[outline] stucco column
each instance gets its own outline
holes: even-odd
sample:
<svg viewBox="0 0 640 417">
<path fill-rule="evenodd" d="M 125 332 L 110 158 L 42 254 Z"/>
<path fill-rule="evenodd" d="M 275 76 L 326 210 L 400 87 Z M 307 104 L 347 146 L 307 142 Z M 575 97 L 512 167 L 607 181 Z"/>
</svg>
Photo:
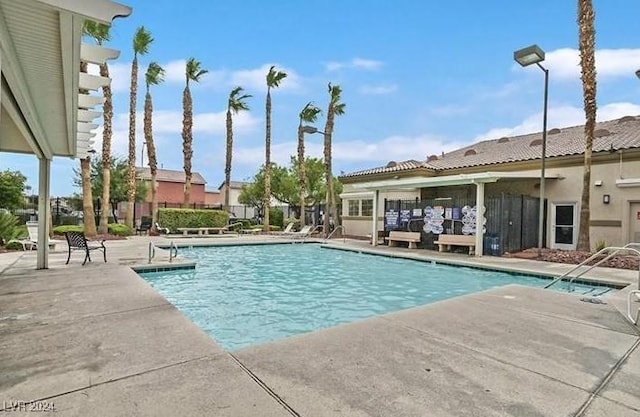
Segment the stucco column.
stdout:
<svg viewBox="0 0 640 417">
<path fill-rule="evenodd" d="M 372 216 L 373 214 L 372 227 L 372 245 L 377 247 L 378 241 L 377 237 L 378 233 L 378 220 L 377 222 L 378 214 L 378 206 L 379 194 L 379 190 L 376 189 L 374 192 L 373 199 Z"/>
<path fill-rule="evenodd" d="M 476 185 L 476 207 L 477 209 L 476 216 L 475 253 L 476 257 L 482 256 L 483 252 L 483 239 L 484 217 L 484 199 L 485 183 L 479 181 Z"/>
<path fill-rule="evenodd" d="M 51 160 L 42 157 L 39 161 L 39 178 L 38 213 L 38 231 L 37 254 L 37 269 L 48 269 L 48 250 L 49 230 L 48 230 L 50 206 L 49 202 L 50 182 L 50 170 Z"/>
</svg>

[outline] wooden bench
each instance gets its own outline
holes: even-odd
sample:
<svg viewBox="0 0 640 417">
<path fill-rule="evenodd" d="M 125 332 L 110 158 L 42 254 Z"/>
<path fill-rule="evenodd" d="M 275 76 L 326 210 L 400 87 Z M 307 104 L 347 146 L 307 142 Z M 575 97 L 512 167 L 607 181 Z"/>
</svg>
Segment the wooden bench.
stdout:
<svg viewBox="0 0 640 417">
<path fill-rule="evenodd" d="M 449 251 L 450 246 L 465 246 L 469 248 L 469 253 L 470 255 L 474 254 L 476 241 L 474 235 L 463 235 L 445 234 L 441 234 L 438 238 L 434 243 L 439 245 L 439 252 Z"/>
<path fill-rule="evenodd" d="M 184 227 L 182 228 L 177 228 L 177 231 L 182 232 L 183 236 L 187 236 L 189 233 L 194 232 L 200 235 L 208 235 L 211 230 L 213 233 L 222 234 L 226 227 Z"/>
<path fill-rule="evenodd" d="M 385 240 L 388 240 L 390 248 L 396 246 L 398 242 L 409 242 L 409 249 L 416 249 L 418 244 L 421 240 L 421 236 L 420 232 L 411 232 L 395 231 L 391 231 L 388 237 L 385 237 Z"/>
</svg>

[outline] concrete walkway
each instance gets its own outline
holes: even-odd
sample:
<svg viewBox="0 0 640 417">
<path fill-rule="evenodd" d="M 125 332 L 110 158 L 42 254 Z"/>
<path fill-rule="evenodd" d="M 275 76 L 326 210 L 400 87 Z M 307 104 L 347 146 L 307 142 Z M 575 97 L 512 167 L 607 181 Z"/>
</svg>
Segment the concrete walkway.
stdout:
<svg viewBox="0 0 640 417">
<path fill-rule="evenodd" d="M 40 401 L 39 406 L 54 404 L 58 415 L 85 416 L 445 416 L 640 416 L 640 332 L 620 315 L 615 297 L 607 298 L 607 304 L 585 303 L 576 296 L 520 286 L 509 286 L 357 322 L 233 352 L 225 352 L 129 268 L 147 265 L 148 237 L 109 242 L 109 263 L 95 261 L 81 268 L 82 258 L 78 252 L 67 267 L 65 248 L 51 255 L 51 270 L 34 271 L 35 254 L 0 254 L 0 409 L 17 409 L 21 401 Z M 228 244 L 269 242 L 270 237 L 185 239 L 185 244 Z M 623 283 L 635 282 L 638 272 L 600 270 L 595 272 Z M 524 260 L 516 266 L 541 271 L 556 265 Z M 168 253 L 159 249 L 153 267 L 168 264 Z M 460 262 L 500 263 L 501 258 L 465 259 Z M 191 261 L 180 259 L 171 262 L 189 267 Z M 168 244 L 163 238 L 152 238 L 158 244 Z M 352 243 L 351 248 L 367 249 Z M 417 251 L 409 256 L 425 256 Z M 446 258 L 456 263 L 457 256 Z"/>
</svg>

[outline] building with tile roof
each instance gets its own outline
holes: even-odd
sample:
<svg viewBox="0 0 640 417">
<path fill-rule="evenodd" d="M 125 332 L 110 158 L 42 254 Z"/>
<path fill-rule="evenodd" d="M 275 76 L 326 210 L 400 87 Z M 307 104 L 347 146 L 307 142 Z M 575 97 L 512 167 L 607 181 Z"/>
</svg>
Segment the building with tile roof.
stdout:
<svg viewBox="0 0 640 417">
<path fill-rule="evenodd" d="M 476 198 L 482 186 L 483 198 L 504 195 L 519 195 L 539 198 L 540 172 L 542 153 L 542 132 L 530 134 L 482 141 L 441 155 L 430 155 L 423 160 L 391 161 L 384 166 L 348 173 L 339 177 L 344 184 L 343 201 L 343 224 L 349 235 L 366 236 L 383 228 L 384 200 L 445 198 L 454 195 Z M 591 219 L 590 234 L 592 244 L 601 239 L 609 244 L 618 245 L 633 241 L 640 241 L 640 117 L 626 116 L 619 119 L 597 123 L 592 158 L 590 215 Z M 546 209 L 545 230 L 545 247 L 572 249 L 576 247 L 583 177 L 584 145 L 584 125 L 550 130 L 547 135 L 545 186 Z M 375 204 L 377 221 L 373 222 L 372 210 Z M 483 245 L 479 236 L 476 244 Z M 570 224 L 558 224 L 559 220 Z M 374 195 L 378 196 L 374 205 Z"/>
</svg>

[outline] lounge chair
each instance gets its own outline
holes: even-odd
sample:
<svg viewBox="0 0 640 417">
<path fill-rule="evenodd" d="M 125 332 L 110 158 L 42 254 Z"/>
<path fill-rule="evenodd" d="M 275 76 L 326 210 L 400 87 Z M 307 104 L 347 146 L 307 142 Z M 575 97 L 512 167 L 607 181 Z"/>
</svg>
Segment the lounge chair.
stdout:
<svg viewBox="0 0 640 417">
<path fill-rule="evenodd" d="M 274 234 L 284 235 L 288 235 L 293 233 L 297 233 L 292 230 L 294 224 L 295 223 L 291 222 L 289 223 L 288 223 L 284 230 L 280 232 L 274 232 Z"/>
<path fill-rule="evenodd" d="M 85 253 L 85 258 L 82 264 L 84 266 L 88 259 L 91 263 L 90 251 L 95 250 L 102 250 L 105 264 L 107 262 L 106 255 L 106 248 L 104 245 L 104 240 L 97 242 L 88 242 L 83 232 L 65 232 L 64 234 L 68 244 L 69 250 L 68 254 L 68 258 L 65 264 L 69 264 L 71 253 L 74 250 L 83 250 Z"/>
<path fill-rule="evenodd" d="M 313 231 L 313 226 L 304 226 L 300 231 L 287 233 L 285 236 L 293 238 L 305 238 L 310 236 Z"/>
<path fill-rule="evenodd" d="M 165 227 L 161 227 L 157 221 L 155 224 L 157 232 L 163 234 L 168 234 L 170 233 L 170 229 Z"/>
<path fill-rule="evenodd" d="M 30 237 L 23 239 L 13 239 L 7 243 L 13 242 L 17 243 L 22 244 L 23 250 L 27 250 L 27 248 L 30 250 L 37 249 L 38 239 L 38 222 L 29 221 L 25 223 L 29 236 Z M 63 243 L 60 241 L 48 240 L 48 245 L 51 250 L 54 250 L 57 243 Z"/>
</svg>

